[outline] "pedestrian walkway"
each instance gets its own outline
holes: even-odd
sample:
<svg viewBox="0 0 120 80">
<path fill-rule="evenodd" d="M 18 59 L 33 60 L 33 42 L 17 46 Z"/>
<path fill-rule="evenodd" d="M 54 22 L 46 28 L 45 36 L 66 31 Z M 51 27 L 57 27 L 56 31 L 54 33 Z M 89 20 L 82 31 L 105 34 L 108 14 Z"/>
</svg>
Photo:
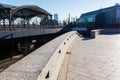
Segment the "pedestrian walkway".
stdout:
<svg viewBox="0 0 120 80">
<path fill-rule="evenodd" d="M 71 53 L 67 75 L 67 80 L 120 80 L 120 34 L 115 34 L 117 35 L 101 35 L 94 39 L 84 39 L 84 37 L 81 41 L 81 38 L 77 38 L 73 46 L 72 53 Z"/>
</svg>

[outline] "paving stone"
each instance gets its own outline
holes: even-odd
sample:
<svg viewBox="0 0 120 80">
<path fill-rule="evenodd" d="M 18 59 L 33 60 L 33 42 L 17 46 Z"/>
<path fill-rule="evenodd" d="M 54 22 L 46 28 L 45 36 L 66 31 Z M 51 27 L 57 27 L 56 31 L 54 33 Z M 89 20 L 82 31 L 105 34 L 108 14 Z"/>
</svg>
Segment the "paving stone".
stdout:
<svg viewBox="0 0 120 80">
<path fill-rule="evenodd" d="M 80 75 L 74 79 L 72 80 L 94 80 L 94 79 L 86 76 Z"/>
<path fill-rule="evenodd" d="M 109 80 L 120 80 L 120 76 L 118 77 L 112 75 L 107 78 Z"/>
<path fill-rule="evenodd" d="M 68 72 L 67 78 L 68 76 L 68 78 L 73 80 L 74 79 L 78 76 L 78 74 L 73 72 Z"/>
<path fill-rule="evenodd" d="M 116 34 L 118 35 L 101 35 L 94 39 L 81 40 L 80 38 L 77 38 L 75 43 L 74 43 L 72 52 L 70 57 L 70 61 L 68 71 L 69 71 L 68 74 L 67 79 L 70 80 L 120 80 L 120 43 L 120 34 Z"/>
</svg>

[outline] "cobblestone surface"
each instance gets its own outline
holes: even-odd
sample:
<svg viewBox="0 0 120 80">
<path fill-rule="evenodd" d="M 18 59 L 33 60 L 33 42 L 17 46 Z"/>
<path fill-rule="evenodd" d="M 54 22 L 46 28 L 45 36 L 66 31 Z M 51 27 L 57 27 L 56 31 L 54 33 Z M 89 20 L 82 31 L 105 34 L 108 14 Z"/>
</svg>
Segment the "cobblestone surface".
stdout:
<svg viewBox="0 0 120 80">
<path fill-rule="evenodd" d="M 70 57 L 70 61 L 68 69 L 67 80 L 120 80 L 120 34 L 115 34 L 117 35 L 101 35 L 94 39 L 82 39 L 82 40 L 79 38 L 77 39 L 73 47 L 72 53 Z"/>
</svg>

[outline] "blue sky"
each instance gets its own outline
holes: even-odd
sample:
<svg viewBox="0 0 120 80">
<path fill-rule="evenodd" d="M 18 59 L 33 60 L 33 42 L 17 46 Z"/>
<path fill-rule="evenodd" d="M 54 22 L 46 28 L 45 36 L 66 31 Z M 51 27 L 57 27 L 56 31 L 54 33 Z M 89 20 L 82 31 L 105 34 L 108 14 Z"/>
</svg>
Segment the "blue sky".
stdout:
<svg viewBox="0 0 120 80">
<path fill-rule="evenodd" d="M 10 4 L 18 6 L 23 5 L 28 5 L 28 4 L 32 5 L 36 5 L 46 10 L 52 14 L 57 13 L 58 13 L 58 16 L 60 20 L 64 20 L 64 19 L 68 18 L 68 16 L 69 12 L 72 17 L 73 17 L 77 16 L 75 17 L 80 17 L 81 14 L 84 13 L 88 12 L 102 8 L 103 8 L 115 5 L 115 3 L 119 3 L 120 5 L 120 0 L 0 0 L 1 3 Z"/>
</svg>

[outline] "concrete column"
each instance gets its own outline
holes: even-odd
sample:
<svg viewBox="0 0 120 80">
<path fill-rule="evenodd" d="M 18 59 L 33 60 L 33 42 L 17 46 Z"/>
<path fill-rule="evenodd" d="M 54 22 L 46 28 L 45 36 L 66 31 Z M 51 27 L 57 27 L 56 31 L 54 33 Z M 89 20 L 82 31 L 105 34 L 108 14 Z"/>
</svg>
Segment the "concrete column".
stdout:
<svg viewBox="0 0 120 80">
<path fill-rule="evenodd" d="M 12 51 L 10 55 L 11 61 L 12 59 L 12 58 L 15 54 L 15 41 L 13 37 L 13 34 L 11 34 L 12 43 L 11 47 L 12 45 Z"/>
<path fill-rule="evenodd" d="M 24 56 L 25 56 L 29 53 L 30 47 L 30 43 L 27 38 L 25 38 L 24 47 L 25 52 L 24 50 Z"/>
</svg>

